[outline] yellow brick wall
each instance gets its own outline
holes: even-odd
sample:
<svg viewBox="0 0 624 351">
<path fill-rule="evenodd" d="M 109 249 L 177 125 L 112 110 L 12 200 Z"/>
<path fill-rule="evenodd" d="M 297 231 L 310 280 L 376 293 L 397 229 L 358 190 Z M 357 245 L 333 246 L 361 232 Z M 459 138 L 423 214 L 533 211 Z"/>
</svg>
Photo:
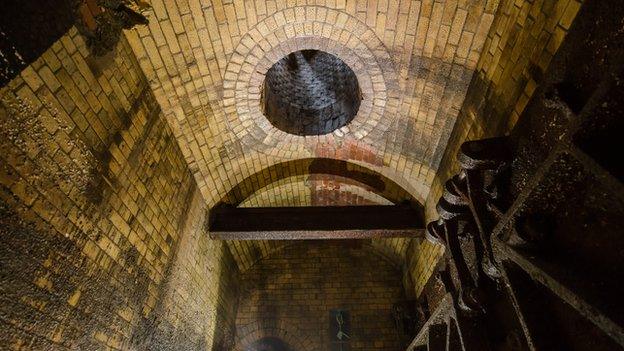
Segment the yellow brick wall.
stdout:
<svg viewBox="0 0 624 351">
<path fill-rule="evenodd" d="M 328 157 L 352 161 L 379 172 L 401 185 L 415 198 L 424 203 L 440 159 L 465 95 L 472 74 L 476 67 L 499 0 L 468 1 L 464 0 L 333 0 L 301 1 L 293 0 L 225 1 L 147 0 L 151 7 L 147 14 L 150 20 L 149 26 L 140 26 L 125 34 L 183 151 L 186 160 L 207 203 L 212 206 L 238 183 L 250 175 L 259 175 L 255 182 L 261 185 L 275 180 L 275 174 L 264 175 L 259 171 L 276 163 L 308 157 Z M 319 49 L 335 54 L 351 67 L 357 75 L 364 97 L 360 111 L 348 129 L 322 136 L 302 137 L 287 134 L 271 127 L 260 111 L 259 90 L 266 70 L 287 53 L 300 49 Z M 229 242 L 240 268 L 245 269 L 273 244 L 267 243 L 253 244 Z M 281 193 L 271 202 L 286 203 L 289 196 L 300 193 L 296 183 L 288 183 L 278 189 Z M 409 241 L 395 240 L 382 249 L 405 256 Z"/>
<path fill-rule="evenodd" d="M 200 192 L 196 188 L 188 205 L 186 222 L 180 230 L 185 234 L 180 238 L 176 252 L 166 276 L 161 296 L 146 332 L 153 334 L 138 349 L 203 350 L 225 350 L 233 341 L 235 320 L 238 302 L 239 271 L 225 242 L 210 239 L 206 231 L 205 224 L 207 209 Z"/>
<path fill-rule="evenodd" d="M 459 147 L 464 141 L 505 134 L 513 127 L 537 86 L 540 74 L 535 72 L 544 72 L 566 35 L 581 5 L 580 0 L 503 0 L 500 4 L 486 40 L 467 94 L 427 199 L 426 206 L 428 220 L 436 220 L 435 205 L 442 193 L 442 184 L 459 170 L 456 157 Z M 420 294 L 443 250 L 425 241 L 415 246 L 411 276 L 416 294 Z"/>
<path fill-rule="evenodd" d="M 400 339 L 392 316 L 393 304 L 403 300 L 404 296 L 400 278 L 401 270 L 378 255 L 374 249 L 360 241 L 356 243 L 343 241 L 299 242 L 284 248 L 259 262 L 241 276 L 241 297 L 236 321 L 237 339 L 235 351 L 256 350 L 252 345 L 260 339 L 266 337 L 279 337 L 294 350 L 329 350 L 332 337 L 329 332 L 330 309 L 343 309 L 348 311 L 350 319 L 349 350 L 367 350 L 390 351 L 401 350 Z"/>
<path fill-rule="evenodd" d="M 266 1 L 220 1 L 150 0 L 150 25 L 126 32 L 129 41 L 164 113 L 173 128 L 197 182 L 208 203 L 213 204 L 244 178 L 278 162 L 320 156 L 358 161 L 392 179 L 410 191 L 415 198 L 424 201 L 434 177 L 435 169 L 483 46 L 498 0 L 478 1 L 455 0 L 305 1 L 288 0 Z M 361 108 L 353 123 L 346 130 L 317 137 L 300 137 L 280 132 L 264 119 L 259 108 L 259 87 L 267 69 L 287 53 L 300 49 L 320 49 L 335 54 L 355 70 L 364 95 Z M 363 152 L 370 152 L 378 162 L 370 162 L 357 157 Z"/>
<path fill-rule="evenodd" d="M 2 299 L 1 337 L 15 350 L 52 347 L 62 349 L 147 348 L 153 342 L 169 345 L 183 337 L 190 344 L 218 348 L 228 343 L 236 294 L 236 262 L 255 263 L 257 245 L 230 246 L 234 259 L 224 245 L 206 239 L 204 212 L 247 176 L 258 174 L 257 185 L 270 184 L 278 175 L 258 172 L 277 162 L 305 157 L 330 157 L 352 161 L 377 171 L 404 187 L 414 197 L 426 203 L 428 220 L 435 218 L 434 208 L 443 181 L 456 171 L 454 156 L 461 141 L 504 132 L 512 127 L 538 83 L 533 72 L 544 70 L 560 44 L 580 5 L 577 0 L 491 1 L 318 1 L 313 5 L 300 1 L 198 2 L 153 0 L 149 26 L 129 31 L 113 55 L 100 59 L 91 58 L 74 28 L 0 91 L 0 247 Z M 253 88 L 239 90 L 239 86 L 256 82 L 248 64 L 269 65 L 284 53 L 281 43 L 294 50 L 310 45 L 336 52 L 361 75 L 363 88 L 369 89 L 371 126 L 342 135 L 302 139 L 256 133 L 245 118 L 245 109 L 230 104 L 235 101 L 254 102 Z M 387 242 L 373 242 L 373 246 L 405 263 L 404 281 L 417 296 L 421 292 L 443 250 L 424 242 L 395 239 Z M 271 189 L 279 195 L 300 193 L 298 182 L 288 182 Z M 466 100 L 462 103 L 470 74 L 475 71 Z M 441 154 L 448 137 L 449 147 Z"/>
<path fill-rule="evenodd" d="M 1 295 L 0 342 L 3 349 L 149 349 L 152 341 L 173 348 L 177 340 L 210 347 L 213 341 L 220 343 L 228 336 L 228 316 L 232 316 L 236 296 L 235 265 L 222 244 L 208 241 L 203 218 L 205 211 L 195 183 L 176 141 L 127 42 L 123 39 L 115 53 L 100 60 L 88 55 L 83 38 L 72 29 L 0 91 L 0 283 Z M 185 318 L 194 311 L 201 311 L 192 319 Z M 215 317 L 218 312 L 224 320 Z"/>
</svg>

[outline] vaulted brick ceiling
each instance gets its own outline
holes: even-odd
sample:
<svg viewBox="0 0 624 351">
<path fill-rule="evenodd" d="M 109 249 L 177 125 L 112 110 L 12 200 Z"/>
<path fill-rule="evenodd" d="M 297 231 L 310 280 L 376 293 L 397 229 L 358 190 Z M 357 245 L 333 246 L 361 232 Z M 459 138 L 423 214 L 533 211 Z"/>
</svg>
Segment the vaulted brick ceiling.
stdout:
<svg viewBox="0 0 624 351">
<path fill-rule="evenodd" d="M 214 205 L 242 180 L 251 176 L 256 179 L 253 183 L 259 190 L 277 180 L 277 175 L 261 171 L 279 162 L 314 157 L 325 157 L 345 160 L 376 171 L 400 185 L 417 201 L 424 202 L 464 97 L 497 7 L 499 0 L 396 1 L 392 0 L 346 1 L 225 1 L 150 0 L 149 26 L 141 26 L 125 33 L 170 125 L 208 205 Z M 270 67 L 291 52 L 309 49 L 320 50 L 337 56 L 355 72 L 363 97 L 358 113 L 350 124 L 329 134 L 317 136 L 299 136 L 278 130 L 264 117 L 261 107 L 261 86 Z M 325 190 L 300 176 L 284 178 L 242 203 L 251 206 L 311 204 L 318 191 Z M 347 183 L 339 188 L 355 201 L 384 202 L 357 185 Z"/>
</svg>

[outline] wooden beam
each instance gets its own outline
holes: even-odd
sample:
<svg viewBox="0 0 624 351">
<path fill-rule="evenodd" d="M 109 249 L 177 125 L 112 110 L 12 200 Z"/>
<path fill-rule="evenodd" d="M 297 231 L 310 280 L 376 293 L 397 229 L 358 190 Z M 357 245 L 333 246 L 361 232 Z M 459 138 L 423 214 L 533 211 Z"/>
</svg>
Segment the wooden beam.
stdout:
<svg viewBox="0 0 624 351">
<path fill-rule="evenodd" d="M 354 239 L 396 237 L 421 237 L 424 233 L 424 223 L 422 214 L 408 205 L 395 205 L 393 206 L 346 206 L 324 207 L 281 207 L 259 208 L 242 208 L 227 206 L 219 206 L 211 211 L 209 226 L 209 230 L 211 237 L 219 239 L 252 240 L 297 240 L 320 239 Z"/>
</svg>

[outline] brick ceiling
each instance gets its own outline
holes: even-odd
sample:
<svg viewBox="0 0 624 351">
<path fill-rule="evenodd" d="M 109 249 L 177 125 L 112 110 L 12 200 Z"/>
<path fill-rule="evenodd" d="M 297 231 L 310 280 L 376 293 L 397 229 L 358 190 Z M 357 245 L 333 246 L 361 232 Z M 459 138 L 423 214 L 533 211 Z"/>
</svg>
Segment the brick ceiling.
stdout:
<svg viewBox="0 0 624 351">
<path fill-rule="evenodd" d="M 402 187 L 416 200 L 424 203 L 480 54 L 499 0 L 395 1 L 391 0 L 325 1 L 226 1 L 150 0 L 149 25 L 125 32 L 130 44 L 176 137 L 198 185 L 209 206 L 221 201 L 236 184 L 251 176 L 256 193 L 237 202 L 249 206 L 324 204 L 333 199 L 355 203 L 385 203 L 389 201 L 366 188 L 337 176 L 312 179 L 303 175 L 284 178 L 264 170 L 278 163 L 306 158 L 321 157 L 341 159 L 379 173 Z M 297 136 L 275 128 L 262 114 L 260 99 L 264 76 L 271 66 L 291 52 L 308 49 L 321 50 L 337 56 L 355 72 L 363 97 L 358 113 L 350 124 L 329 134 L 318 136 Z"/>
</svg>

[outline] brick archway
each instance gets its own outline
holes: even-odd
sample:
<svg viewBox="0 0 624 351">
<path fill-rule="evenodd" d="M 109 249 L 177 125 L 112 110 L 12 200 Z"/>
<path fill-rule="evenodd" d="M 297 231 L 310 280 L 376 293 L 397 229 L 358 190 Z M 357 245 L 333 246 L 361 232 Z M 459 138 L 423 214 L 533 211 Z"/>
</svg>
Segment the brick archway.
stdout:
<svg viewBox="0 0 624 351">
<path fill-rule="evenodd" d="M 394 203 L 408 202 L 424 216 L 422 200 L 418 193 L 405 189 L 402 185 L 387 177 L 376 169 L 354 162 L 339 159 L 323 157 L 319 158 L 304 158 L 276 163 L 248 176 L 231 187 L 229 191 L 216 202 L 215 206 L 223 204 L 238 206 L 246 199 L 266 188 L 271 184 L 276 184 L 283 179 L 296 179 L 301 175 L 317 174 L 322 175 L 333 175 L 351 180 L 370 193 L 380 196 Z M 275 250 L 280 248 L 284 243 L 280 241 L 271 242 L 251 241 L 227 241 L 228 245 L 233 253 L 241 271 L 245 271 L 251 267 L 259 260 L 265 257 Z M 399 264 L 405 259 L 406 246 L 410 244 L 408 239 L 394 238 L 396 239 L 374 239 L 375 244 L 386 257 Z"/>
<path fill-rule="evenodd" d="M 257 191 L 269 184 L 289 177 L 310 174 L 328 174 L 351 179 L 361 184 L 364 188 L 381 196 L 394 203 L 409 202 L 416 208 L 422 211 L 422 204 L 398 184 L 381 174 L 369 168 L 347 161 L 329 158 L 306 158 L 278 163 L 264 169 L 246 178 L 237 184 L 221 199 L 221 203 L 237 205 Z M 259 184 L 257 179 L 268 179 L 268 183 Z"/>
<path fill-rule="evenodd" d="M 373 245 L 356 241 L 337 241 L 296 242 L 274 251 L 241 275 L 241 292 L 236 319 L 236 351 L 249 351 L 245 348 L 260 338 L 271 336 L 281 338 L 295 350 L 327 351 L 333 340 L 331 333 L 331 312 L 337 309 L 347 310 L 351 324 L 349 330 L 351 349 L 367 349 L 369 337 L 376 333 L 383 340 L 379 350 L 399 349 L 392 317 L 392 305 L 404 297 L 401 281 L 401 268 L 384 257 Z"/>
<path fill-rule="evenodd" d="M 292 326 L 266 326 L 259 322 L 254 322 L 244 327 L 245 334 L 236 336 L 236 342 L 233 351 L 249 351 L 254 343 L 264 338 L 277 338 L 281 340 L 286 344 L 290 346 L 292 350 L 301 351 L 321 351 L 313 349 L 312 342 L 309 336 L 297 328 Z"/>
</svg>

